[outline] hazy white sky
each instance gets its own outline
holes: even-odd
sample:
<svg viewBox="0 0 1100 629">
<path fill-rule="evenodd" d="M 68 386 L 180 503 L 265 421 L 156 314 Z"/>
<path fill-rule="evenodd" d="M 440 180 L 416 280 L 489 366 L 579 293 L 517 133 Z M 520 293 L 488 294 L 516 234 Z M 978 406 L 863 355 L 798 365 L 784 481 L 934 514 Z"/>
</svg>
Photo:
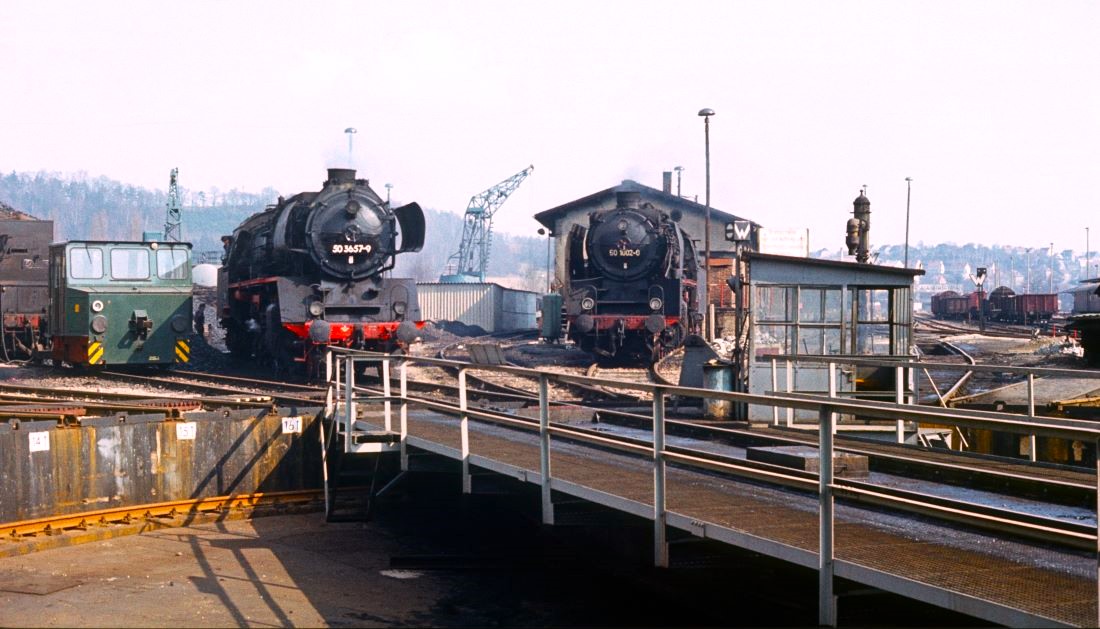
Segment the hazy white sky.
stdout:
<svg viewBox="0 0 1100 629">
<path fill-rule="evenodd" d="M 1085 227 L 1094 227 L 1092 250 L 1100 244 L 1100 2 L 693 2 L 527 1 L 397 2 L 67 2 L 8 0 L 0 4 L 0 170 L 79 172 L 165 190 L 170 168 L 179 166 L 181 184 L 190 189 L 317 191 L 328 166 L 348 165 L 347 127 L 355 127 L 353 164 L 379 189 L 392 182 L 394 199 L 461 213 L 472 195 L 534 163 L 536 170 L 498 214 L 498 230 L 534 235 L 533 214 L 630 179 L 660 188 L 662 172 L 682 164 L 684 195 L 705 195 L 702 107 L 717 110 L 711 124 L 712 205 L 771 227 L 809 227 L 812 247 L 841 248 L 852 201 L 865 183 L 873 210 L 872 244 L 903 242 L 907 176 L 913 176 L 911 242 L 975 242 L 1085 249 Z"/>
</svg>

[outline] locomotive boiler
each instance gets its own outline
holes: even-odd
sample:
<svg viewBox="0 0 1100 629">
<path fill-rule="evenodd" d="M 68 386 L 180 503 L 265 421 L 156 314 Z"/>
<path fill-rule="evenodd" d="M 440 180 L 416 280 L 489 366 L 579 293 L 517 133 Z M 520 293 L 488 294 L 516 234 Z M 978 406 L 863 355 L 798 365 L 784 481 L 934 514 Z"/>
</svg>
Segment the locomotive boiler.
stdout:
<svg viewBox="0 0 1100 629">
<path fill-rule="evenodd" d="M 648 203 L 642 204 L 638 192 L 619 192 L 616 207 L 590 213 L 588 227 L 576 224 L 568 234 L 567 247 L 568 284 L 563 288 L 565 315 L 569 337 L 582 349 L 604 357 L 625 360 L 654 360 L 682 344 L 687 335 L 700 332 L 702 321 L 698 291 L 698 263 L 695 248 L 690 238 L 671 216 Z"/>
<path fill-rule="evenodd" d="M 220 323 L 226 330 L 226 345 L 235 357 L 271 360 L 279 372 L 289 372 L 300 364 L 313 371 L 317 366 L 321 348 L 331 345 L 385 352 L 398 350 L 415 340 L 422 325 L 415 280 L 382 277 L 394 266 L 396 254 L 419 251 L 424 243 L 425 221 L 421 207 L 414 202 L 394 209 L 350 169 L 328 169 L 328 178 L 319 192 L 303 192 L 284 199 L 245 220 L 231 235 L 223 238 L 225 249 L 218 287 Z"/>
</svg>

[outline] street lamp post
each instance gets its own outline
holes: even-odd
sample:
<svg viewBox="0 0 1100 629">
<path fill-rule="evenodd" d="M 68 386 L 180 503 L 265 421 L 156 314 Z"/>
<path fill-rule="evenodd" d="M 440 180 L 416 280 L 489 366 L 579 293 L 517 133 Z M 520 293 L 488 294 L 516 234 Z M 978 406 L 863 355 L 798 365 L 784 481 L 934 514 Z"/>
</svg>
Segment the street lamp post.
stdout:
<svg viewBox="0 0 1100 629">
<path fill-rule="evenodd" d="M 393 183 L 386 183 L 385 186 L 387 193 L 386 203 L 388 207 L 390 205 L 391 195 L 391 191 L 393 187 Z"/>
<path fill-rule="evenodd" d="M 1085 272 L 1085 277 L 1081 279 L 1089 279 L 1089 275 L 1091 267 L 1090 262 L 1091 256 L 1089 238 L 1089 227 L 1086 227 L 1086 249 Z"/>
<path fill-rule="evenodd" d="M 538 234 L 547 236 L 546 272 L 547 280 L 547 293 L 551 293 L 550 264 L 550 251 L 551 235 L 549 231 L 543 228 L 538 228 Z"/>
<path fill-rule="evenodd" d="M 705 144 L 705 176 L 706 180 L 705 209 L 705 253 L 704 257 L 705 269 L 705 288 L 706 300 L 704 306 L 704 337 L 708 340 L 713 340 L 712 322 L 710 320 L 710 258 L 711 254 L 710 243 L 710 211 L 711 207 L 710 182 L 709 126 L 709 118 L 715 114 L 715 110 L 708 108 L 699 110 L 698 115 L 704 118 Z"/>
<path fill-rule="evenodd" d="M 907 193 L 906 216 L 905 242 L 904 251 L 904 260 L 903 267 L 908 268 L 909 229 L 910 209 L 911 184 L 912 178 L 907 176 L 905 179 L 907 183 Z"/>
<path fill-rule="evenodd" d="M 348 143 L 349 161 L 348 165 L 350 166 L 354 163 L 353 160 L 353 135 L 357 133 L 357 129 L 351 127 L 347 127 L 344 131 L 348 136 Z"/>
</svg>

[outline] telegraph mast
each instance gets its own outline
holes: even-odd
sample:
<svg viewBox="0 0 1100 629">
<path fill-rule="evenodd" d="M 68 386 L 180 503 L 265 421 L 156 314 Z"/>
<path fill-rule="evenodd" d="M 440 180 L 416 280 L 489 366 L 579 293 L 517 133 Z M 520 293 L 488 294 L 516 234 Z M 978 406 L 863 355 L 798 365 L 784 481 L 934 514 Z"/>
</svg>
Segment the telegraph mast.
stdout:
<svg viewBox="0 0 1100 629">
<path fill-rule="evenodd" d="M 178 242 L 182 241 L 181 214 L 180 198 L 177 179 L 178 173 L 178 168 L 172 168 L 170 175 L 170 183 L 168 192 L 167 213 L 164 230 L 164 236 L 165 240 Z"/>
</svg>

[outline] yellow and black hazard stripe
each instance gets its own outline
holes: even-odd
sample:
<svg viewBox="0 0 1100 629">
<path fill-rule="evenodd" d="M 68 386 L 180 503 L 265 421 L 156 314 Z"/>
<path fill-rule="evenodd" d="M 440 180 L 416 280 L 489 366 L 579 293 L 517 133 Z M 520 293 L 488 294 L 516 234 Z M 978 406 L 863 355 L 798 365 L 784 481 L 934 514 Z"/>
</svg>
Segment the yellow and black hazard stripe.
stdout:
<svg viewBox="0 0 1100 629">
<path fill-rule="evenodd" d="M 103 356 L 104 350 L 101 342 L 97 341 L 90 341 L 88 347 L 88 363 L 91 365 L 95 365 L 99 363 Z"/>
<path fill-rule="evenodd" d="M 190 354 L 190 350 L 188 342 L 186 339 L 179 339 L 176 341 L 175 352 L 175 362 L 179 363 L 180 362 L 185 363 L 189 362 Z"/>
</svg>

